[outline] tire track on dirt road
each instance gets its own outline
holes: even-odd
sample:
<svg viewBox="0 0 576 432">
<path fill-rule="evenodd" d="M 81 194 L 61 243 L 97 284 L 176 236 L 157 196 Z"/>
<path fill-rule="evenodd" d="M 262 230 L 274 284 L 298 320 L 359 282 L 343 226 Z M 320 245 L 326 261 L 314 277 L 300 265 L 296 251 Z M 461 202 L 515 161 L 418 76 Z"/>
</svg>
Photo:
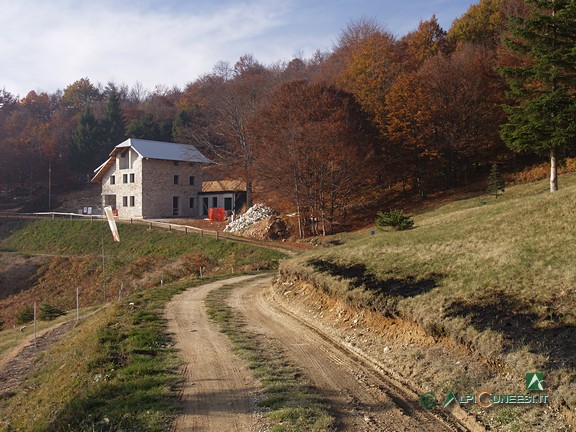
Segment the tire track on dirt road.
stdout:
<svg viewBox="0 0 576 432">
<path fill-rule="evenodd" d="M 165 313 L 175 344 L 183 363 L 183 373 L 185 381 L 181 390 L 181 399 L 183 403 L 183 411 L 174 424 L 175 431 L 256 431 L 261 430 L 255 399 L 258 389 L 258 383 L 242 360 L 232 352 L 232 346 L 226 335 L 221 333 L 218 326 L 209 319 L 203 300 L 209 292 L 223 285 L 247 281 L 256 276 L 241 276 L 192 288 L 174 297 L 166 307 Z"/>
<path fill-rule="evenodd" d="M 283 346 L 285 354 L 309 379 L 323 398 L 327 401 L 336 420 L 337 430 L 356 431 L 467 431 L 470 430 L 457 420 L 449 416 L 439 415 L 431 411 L 423 409 L 418 402 L 418 396 L 414 392 L 388 377 L 367 361 L 348 349 L 339 342 L 285 310 L 268 295 L 272 278 L 249 281 L 233 291 L 229 300 L 229 305 L 240 310 L 251 330 L 275 339 Z"/>
</svg>

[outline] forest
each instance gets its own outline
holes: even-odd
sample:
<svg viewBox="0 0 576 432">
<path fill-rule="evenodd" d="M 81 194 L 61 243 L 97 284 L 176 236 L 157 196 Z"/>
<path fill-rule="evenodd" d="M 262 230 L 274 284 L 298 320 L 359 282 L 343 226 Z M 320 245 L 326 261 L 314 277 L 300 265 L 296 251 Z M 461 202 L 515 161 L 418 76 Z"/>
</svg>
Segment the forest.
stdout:
<svg viewBox="0 0 576 432">
<path fill-rule="evenodd" d="M 309 234 L 325 234 L 344 226 L 351 211 L 385 209 L 390 189 L 423 199 L 437 191 L 450 191 L 485 179 L 494 163 L 505 171 L 518 170 L 536 162 L 551 162 L 551 190 L 557 190 L 556 170 L 563 160 L 574 155 L 576 132 L 576 7 L 571 0 L 480 0 L 446 30 L 440 27 L 435 16 L 420 23 L 416 30 L 397 38 L 372 18 L 352 22 L 342 30 L 331 51 L 265 65 L 248 53 L 233 63 L 219 61 L 210 72 L 179 88 L 144 89 L 141 84 L 93 83 L 87 76 L 52 94 L 32 91 L 22 98 L 0 89 L 0 200 L 8 201 L 19 194 L 32 196 L 46 191 L 49 171 L 54 191 L 84 187 L 115 145 L 129 137 L 193 144 L 214 162 L 211 175 L 245 180 L 250 203 L 253 199 L 274 205 L 276 209 L 299 214 L 303 220 L 320 221 L 308 226 Z"/>
</svg>

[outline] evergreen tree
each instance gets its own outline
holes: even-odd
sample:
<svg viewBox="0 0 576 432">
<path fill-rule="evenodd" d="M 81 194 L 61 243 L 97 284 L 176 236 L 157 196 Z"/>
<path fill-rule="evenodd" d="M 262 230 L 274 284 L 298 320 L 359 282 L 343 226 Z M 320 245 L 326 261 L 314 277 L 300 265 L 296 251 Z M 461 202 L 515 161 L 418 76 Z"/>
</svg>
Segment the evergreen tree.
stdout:
<svg viewBox="0 0 576 432">
<path fill-rule="evenodd" d="M 132 138 L 137 138 L 142 139 L 163 141 L 165 138 L 162 134 L 160 127 L 151 114 L 144 114 L 144 115 L 130 124 L 127 130 L 127 135 Z"/>
<path fill-rule="evenodd" d="M 496 164 L 493 164 L 489 175 L 487 185 L 486 192 L 489 194 L 494 195 L 495 198 L 497 198 L 500 192 L 504 192 L 505 183 L 503 178 Z"/>
<path fill-rule="evenodd" d="M 69 158 L 71 166 L 77 173 L 88 175 L 99 165 L 104 161 L 100 159 L 99 149 L 102 138 L 100 126 L 89 106 L 80 117 L 77 126 L 72 135 L 71 143 L 69 151 Z"/>
<path fill-rule="evenodd" d="M 125 120 L 120 107 L 120 96 L 114 84 L 110 83 L 108 86 L 108 101 L 106 117 L 103 123 L 104 136 L 103 145 L 103 152 L 107 156 L 114 147 L 125 140 L 126 138 Z"/>
<path fill-rule="evenodd" d="M 561 151 L 574 144 L 576 137 L 576 54 L 576 4 L 575 0 L 526 0 L 527 4 L 534 6 L 531 17 L 513 17 L 510 22 L 510 35 L 504 43 L 517 58 L 516 64 L 500 68 L 510 88 L 508 95 L 515 103 L 504 108 L 509 117 L 501 129 L 501 137 L 511 149 L 518 152 L 531 151 L 550 156 L 550 192 L 558 190 L 557 175 L 557 160 Z"/>
</svg>

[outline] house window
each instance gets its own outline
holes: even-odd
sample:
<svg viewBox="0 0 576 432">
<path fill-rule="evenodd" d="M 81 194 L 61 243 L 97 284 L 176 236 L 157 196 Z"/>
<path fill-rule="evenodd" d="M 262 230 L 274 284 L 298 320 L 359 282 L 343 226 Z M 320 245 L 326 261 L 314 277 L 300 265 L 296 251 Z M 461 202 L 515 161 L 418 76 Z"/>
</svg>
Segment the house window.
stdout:
<svg viewBox="0 0 576 432">
<path fill-rule="evenodd" d="M 110 178 L 110 184 L 113 185 L 115 184 L 115 175 L 112 175 Z"/>
<path fill-rule="evenodd" d="M 127 155 L 127 152 L 125 152 L 120 155 L 120 169 L 126 169 L 129 167 L 129 163 Z"/>
<path fill-rule="evenodd" d="M 127 196 L 123 196 L 123 206 L 126 207 L 128 206 L 128 198 Z"/>
<path fill-rule="evenodd" d="M 130 183 L 134 183 L 135 181 L 135 174 L 133 173 L 131 173 L 129 179 L 130 177 Z"/>
<path fill-rule="evenodd" d="M 194 185 L 194 176 L 190 176 L 189 179 L 189 185 Z"/>
<path fill-rule="evenodd" d="M 212 207 L 214 208 L 218 207 L 218 199 L 217 197 L 213 197 L 212 200 Z"/>
<path fill-rule="evenodd" d="M 194 208 L 194 197 L 190 197 L 189 200 L 189 208 L 192 208 L 190 209 Z"/>
<path fill-rule="evenodd" d="M 116 207 L 116 195 L 104 195 L 104 205 L 107 206 L 111 206 L 114 210 Z"/>
<path fill-rule="evenodd" d="M 173 177 L 173 181 L 175 185 L 178 185 L 179 183 L 179 175 L 174 175 Z"/>
<path fill-rule="evenodd" d="M 127 174 L 123 174 L 123 182 L 124 184 L 128 183 L 128 176 Z"/>
<path fill-rule="evenodd" d="M 227 211 L 231 211 L 232 209 L 232 198 L 230 197 L 225 197 L 224 200 L 224 209 Z"/>
<path fill-rule="evenodd" d="M 130 196 L 130 207 L 134 207 L 135 205 L 135 198 L 134 196 Z"/>
</svg>

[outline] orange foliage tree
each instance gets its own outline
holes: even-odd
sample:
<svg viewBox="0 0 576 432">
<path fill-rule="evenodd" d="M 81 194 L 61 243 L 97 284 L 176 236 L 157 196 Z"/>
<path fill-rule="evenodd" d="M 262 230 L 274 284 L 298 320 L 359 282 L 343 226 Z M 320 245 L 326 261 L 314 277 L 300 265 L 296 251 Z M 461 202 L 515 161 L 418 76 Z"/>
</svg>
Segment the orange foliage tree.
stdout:
<svg viewBox="0 0 576 432">
<path fill-rule="evenodd" d="M 314 235 L 332 233 L 337 222 L 343 222 L 352 197 L 357 198 L 361 196 L 362 187 L 368 183 L 371 171 L 368 164 L 373 151 L 373 133 L 360 108 L 350 94 L 326 84 L 309 84 L 304 81 L 295 81 L 282 86 L 274 95 L 266 109 L 262 111 L 258 128 L 257 162 L 256 177 L 264 192 L 271 197 L 281 195 L 290 199 L 293 208 L 297 212 L 300 237 L 307 233 Z"/>
</svg>

